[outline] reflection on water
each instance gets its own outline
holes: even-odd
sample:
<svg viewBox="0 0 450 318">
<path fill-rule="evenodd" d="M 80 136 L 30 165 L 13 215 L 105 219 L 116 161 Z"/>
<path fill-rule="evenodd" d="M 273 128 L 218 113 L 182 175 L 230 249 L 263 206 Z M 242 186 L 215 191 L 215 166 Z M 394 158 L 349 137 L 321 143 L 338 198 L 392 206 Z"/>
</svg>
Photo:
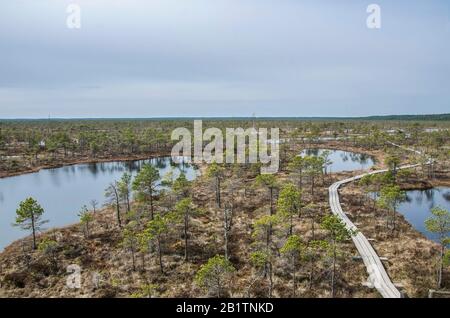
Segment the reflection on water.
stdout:
<svg viewBox="0 0 450 318">
<path fill-rule="evenodd" d="M 440 206 L 450 212 L 450 188 L 446 187 L 436 187 L 436 188 L 425 190 L 416 190 L 406 191 L 406 200 L 400 204 L 397 210 L 404 215 L 407 221 L 414 226 L 414 228 L 421 232 L 428 238 L 437 241 L 438 238 L 436 234 L 431 233 L 426 230 L 425 224 L 425 220 L 431 217 L 431 213 L 430 211 L 433 207 Z"/>
<path fill-rule="evenodd" d="M 375 160 L 372 156 L 365 154 L 338 150 L 324 149 L 307 149 L 302 151 L 299 155 L 306 156 L 316 156 L 323 155 L 324 151 L 329 151 L 330 154 L 328 158 L 333 163 L 328 167 L 328 171 L 335 172 L 347 171 L 360 170 L 367 169 L 371 167 L 375 164 Z"/>
<path fill-rule="evenodd" d="M 436 188 L 425 190 L 417 190 L 407 191 L 407 200 L 400 205 L 398 209 L 412 225 L 430 239 L 437 240 L 437 235 L 429 232 L 426 229 L 424 223 L 427 218 L 431 217 L 430 211 L 433 207 L 440 206 L 450 211 L 450 188 L 446 187 L 436 187 Z"/>
<path fill-rule="evenodd" d="M 52 169 L 42 170 L 38 172 L 24 175 L 0 179 L 0 250 L 13 241 L 29 234 L 11 225 L 15 219 L 15 212 L 20 201 L 31 196 L 38 200 L 45 210 L 44 218 L 50 221 L 47 227 L 56 227 L 78 222 L 77 212 L 80 208 L 94 199 L 100 202 L 104 202 L 104 190 L 111 181 L 119 179 L 124 172 L 129 172 L 135 175 L 140 169 L 144 163 L 149 163 L 158 168 L 162 176 L 173 169 L 176 176 L 182 170 L 190 181 L 196 177 L 196 172 L 190 164 L 186 163 L 177 164 L 172 162 L 169 157 L 164 157 L 145 160 L 134 161 L 81 164 Z"/>
</svg>

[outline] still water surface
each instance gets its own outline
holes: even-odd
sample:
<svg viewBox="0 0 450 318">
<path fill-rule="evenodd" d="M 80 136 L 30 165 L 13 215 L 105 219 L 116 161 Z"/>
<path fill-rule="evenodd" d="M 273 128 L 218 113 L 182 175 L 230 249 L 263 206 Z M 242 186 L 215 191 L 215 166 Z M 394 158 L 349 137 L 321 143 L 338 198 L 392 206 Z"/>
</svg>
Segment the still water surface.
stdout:
<svg viewBox="0 0 450 318">
<path fill-rule="evenodd" d="M 80 164 L 52 169 L 45 169 L 38 172 L 0 179 L 0 251 L 11 242 L 29 234 L 12 225 L 15 220 L 15 212 L 20 202 L 30 196 L 36 199 L 46 211 L 43 218 L 50 221 L 45 226 L 46 228 L 59 227 L 78 222 L 77 214 L 83 205 L 89 206 L 89 202 L 94 199 L 98 201 L 101 206 L 104 202 L 104 191 L 110 182 L 120 179 L 124 172 L 129 172 L 135 175 L 144 163 L 149 163 L 157 167 L 162 176 L 173 169 L 176 176 L 183 170 L 189 180 L 193 180 L 197 174 L 193 167 L 187 164 L 176 165 L 172 162 L 170 157 L 164 157 L 146 160 L 84 164 Z"/>
<path fill-rule="evenodd" d="M 450 212 L 450 187 L 437 187 L 429 190 L 418 190 L 406 191 L 407 197 L 406 201 L 400 204 L 397 210 L 404 215 L 407 220 L 411 224 L 428 238 L 433 240 L 437 240 L 437 235 L 426 230 L 424 222 L 427 218 L 431 217 L 430 209 L 436 206 L 440 206 Z"/>
<path fill-rule="evenodd" d="M 322 155 L 325 150 L 330 151 L 330 156 L 328 157 L 332 163 L 328 168 L 328 172 L 340 172 L 345 171 L 362 170 L 367 169 L 371 167 L 375 164 L 375 160 L 372 156 L 365 154 L 339 150 L 325 149 L 306 149 L 301 152 L 300 155 L 305 156 L 317 156 Z"/>
</svg>

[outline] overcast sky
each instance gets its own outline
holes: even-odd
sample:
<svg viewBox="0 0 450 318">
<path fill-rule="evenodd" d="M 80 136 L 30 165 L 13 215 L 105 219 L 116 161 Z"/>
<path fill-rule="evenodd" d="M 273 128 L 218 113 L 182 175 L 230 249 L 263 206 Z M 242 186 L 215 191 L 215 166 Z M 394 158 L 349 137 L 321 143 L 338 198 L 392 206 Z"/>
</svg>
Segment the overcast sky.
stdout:
<svg viewBox="0 0 450 318">
<path fill-rule="evenodd" d="M 0 0 L 0 118 L 65 117 L 149 117 L 172 116 L 260 116 L 351 116 L 450 112 L 450 0 L 409 1 L 311 0 L 51 0 Z M 382 23 L 380 30 L 368 29 L 366 8 L 371 2 L 380 4 Z M 72 2 L 81 6 L 81 29 L 68 29 L 66 8 Z"/>
</svg>

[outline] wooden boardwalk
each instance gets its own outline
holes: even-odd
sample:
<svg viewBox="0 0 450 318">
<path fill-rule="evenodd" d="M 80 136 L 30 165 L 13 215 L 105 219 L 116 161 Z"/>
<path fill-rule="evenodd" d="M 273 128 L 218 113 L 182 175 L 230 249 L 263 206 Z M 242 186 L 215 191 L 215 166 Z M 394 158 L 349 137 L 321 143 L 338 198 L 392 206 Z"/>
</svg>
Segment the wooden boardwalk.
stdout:
<svg viewBox="0 0 450 318">
<path fill-rule="evenodd" d="M 384 298 L 401 298 L 401 293 L 395 286 L 388 275 L 380 258 L 366 237 L 359 231 L 352 239 L 365 265 L 369 276 L 368 282 L 371 287 L 375 287 Z M 387 169 L 384 169 L 370 172 L 350 178 L 336 182 L 329 187 L 329 200 L 332 213 L 339 217 L 346 224 L 347 228 L 357 231 L 357 228 L 351 221 L 344 212 L 340 204 L 338 191 L 340 186 L 360 179 L 365 176 L 375 174 L 387 172 Z M 399 167 L 398 169 L 405 169 L 417 167 L 420 164 L 415 164 L 413 165 L 407 165 Z M 420 154 L 418 151 L 402 147 L 398 145 L 391 143 L 391 145 L 403 148 Z"/>
</svg>

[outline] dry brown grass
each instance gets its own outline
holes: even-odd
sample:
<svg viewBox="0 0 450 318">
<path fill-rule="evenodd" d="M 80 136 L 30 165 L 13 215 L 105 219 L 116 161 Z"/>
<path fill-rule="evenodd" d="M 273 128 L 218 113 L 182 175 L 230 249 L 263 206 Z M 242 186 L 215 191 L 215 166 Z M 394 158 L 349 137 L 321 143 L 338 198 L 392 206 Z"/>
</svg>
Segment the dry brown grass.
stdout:
<svg viewBox="0 0 450 318">
<path fill-rule="evenodd" d="M 105 208 L 95 215 L 90 238 L 85 239 L 78 224 L 47 232 L 42 236 L 50 236 L 58 242 L 58 270 L 49 273 L 48 262 L 40 252 L 31 252 L 31 260 L 27 260 L 21 248 L 26 239 L 12 243 L 0 256 L 0 296 L 7 297 L 127 297 L 139 291 L 142 284 L 156 284 L 159 297 L 201 297 L 207 295 L 193 281 L 196 271 L 212 256 L 223 253 L 222 210 L 215 206 L 212 180 L 205 177 L 205 166 L 199 166 L 203 174 L 195 182 L 192 196 L 195 204 L 206 212 L 193 220 L 190 238 L 190 259 L 186 263 L 183 258 L 183 244 L 180 228 L 173 227 L 164 247 L 165 274 L 160 274 L 156 254 L 136 255 L 137 271 L 132 270 L 130 253 L 120 247 L 120 232 L 116 225 L 114 211 Z M 376 239 L 374 246 L 380 255 L 388 257 L 387 269 L 394 281 L 402 283 L 410 296 L 425 296 L 433 281 L 433 261 L 437 245 L 427 240 L 411 227 L 400 215 L 397 219 L 401 229 L 395 237 L 385 234 L 383 219 L 374 216 L 369 204 L 360 204 L 361 193 L 355 183 L 343 188 L 343 206 L 365 235 Z M 229 170 L 225 180 L 236 180 L 234 191 L 223 182 L 223 202 L 234 201 L 235 207 L 234 224 L 230 239 L 231 260 L 237 271 L 230 284 L 229 297 L 267 297 L 267 281 L 262 278 L 255 280 L 254 271 L 249 262 L 253 239 L 251 235 L 254 221 L 269 211 L 269 203 L 266 190 L 253 187 L 254 177 L 250 172 L 236 174 Z M 338 264 L 337 297 L 380 297 L 377 292 L 362 285 L 367 279 L 366 269 L 362 262 L 353 260 L 352 256 L 359 255 L 351 240 L 339 246 L 344 253 Z M 326 259 L 319 259 L 313 265 L 316 272 L 311 290 L 308 278 L 309 264 L 303 262 L 299 267 L 298 297 L 329 297 L 329 266 Z M 315 196 L 311 195 L 306 181 L 303 197 L 305 204 L 314 201 L 318 206 L 317 213 L 322 216 L 329 212 L 327 187 L 333 182 L 352 174 L 340 173 L 325 178 L 324 182 L 319 178 Z M 280 256 L 275 263 L 274 297 L 291 297 L 291 278 L 286 268 L 285 260 Z M 66 268 L 70 263 L 82 266 L 82 289 L 70 289 L 66 287 Z M 312 238 L 310 219 L 304 216 L 295 219 L 295 232 L 306 242 Z M 369 151 L 330 143 L 319 147 L 359 151 L 375 155 L 378 159 L 378 168 L 382 166 L 383 151 Z M 279 172 L 278 179 L 282 185 L 292 178 L 285 172 Z M 320 230 L 316 220 L 316 238 L 326 238 L 326 233 Z M 287 236 L 279 234 L 276 239 L 277 246 L 281 246 Z M 97 284 L 92 283 L 93 274 L 101 277 Z M 295 154 L 300 148 L 294 147 L 291 151 L 291 155 Z"/>
</svg>

